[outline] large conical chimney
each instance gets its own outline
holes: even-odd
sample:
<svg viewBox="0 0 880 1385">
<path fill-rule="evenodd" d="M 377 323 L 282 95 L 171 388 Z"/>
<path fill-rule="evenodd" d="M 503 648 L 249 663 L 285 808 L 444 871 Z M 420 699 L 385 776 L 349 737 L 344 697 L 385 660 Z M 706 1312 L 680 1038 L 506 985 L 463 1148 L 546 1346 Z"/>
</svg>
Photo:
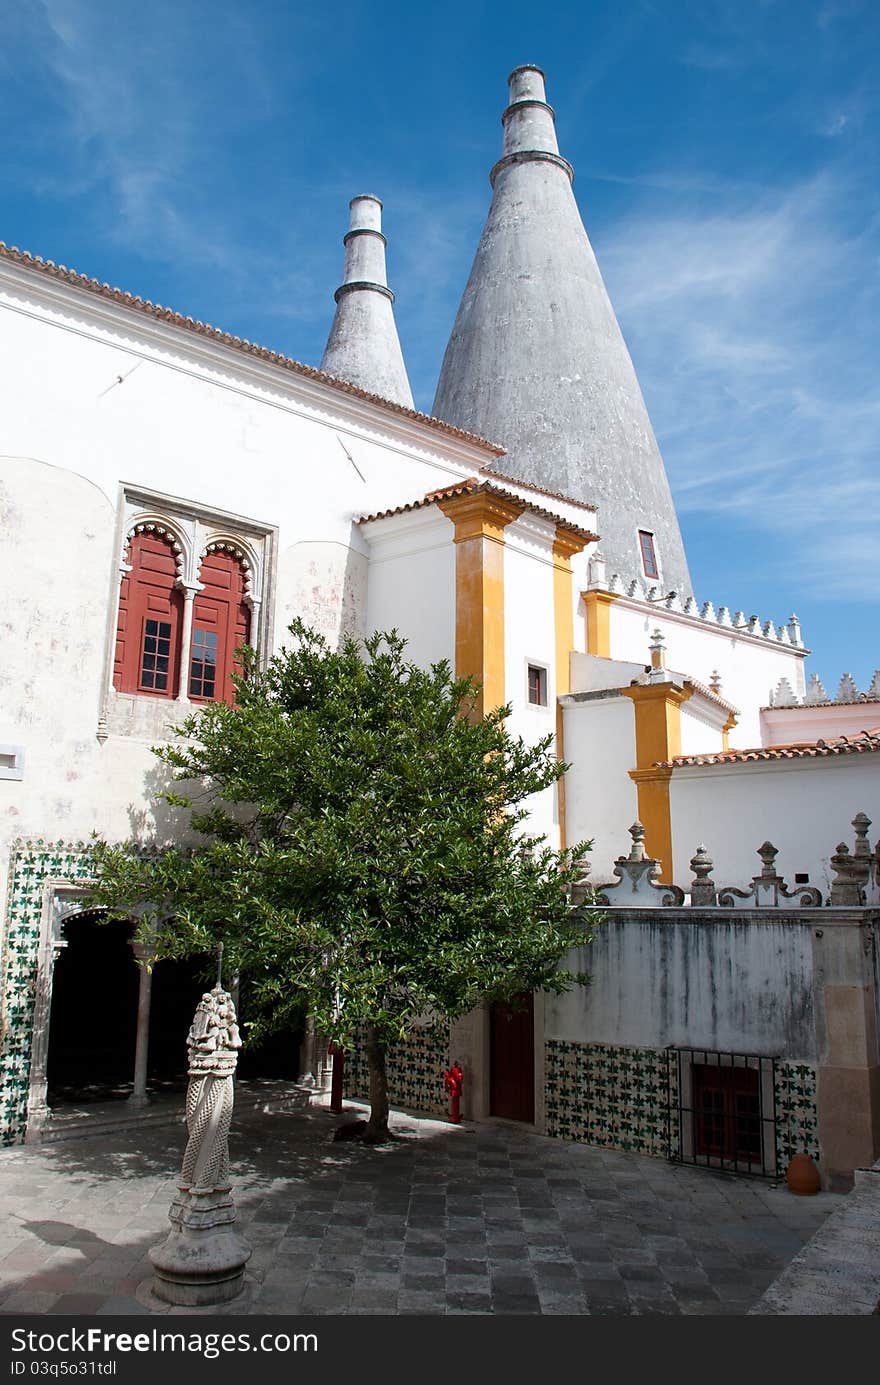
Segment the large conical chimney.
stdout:
<svg viewBox="0 0 880 1385">
<path fill-rule="evenodd" d="M 631 360 L 572 194 L 572 166 L 558 154 L 554 112 L 545 99 L 543 72 L 534 66 L 519 67 L 510 75 L 510 103 L 503 115 L 503 155 L 492 171 L 493 201 L 443 361 L 433 412 L 437 417 L 506 445 L 507 455 L 499 460 L 498 469 L 541 486 L 599 506 L 598 527 L 609 572 L 650 579 L 686 597 L 692 592 L 680 531 L 663 464 Z"/>
<path fill-rule="evenodd" d="M 385 249 L 386 241 L 381 229 L 382 202 L 372 195 L 359 195 L 351 200 L 350 228 L 344 239 L 345 250 L 343 280 L 335 295 L 337 307 L 321 363 L 321 370 L 393 402 L 412 408 L 413 398 L 405 367 L 393 314 L 394 295 L 386 283 Z"/>
</svg>

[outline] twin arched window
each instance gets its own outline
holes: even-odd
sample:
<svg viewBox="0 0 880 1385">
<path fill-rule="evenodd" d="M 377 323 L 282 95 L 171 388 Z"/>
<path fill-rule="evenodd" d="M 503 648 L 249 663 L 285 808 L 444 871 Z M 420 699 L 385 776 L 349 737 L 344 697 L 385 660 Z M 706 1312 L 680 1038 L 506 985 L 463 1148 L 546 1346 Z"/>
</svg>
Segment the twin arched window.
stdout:
<svg viewBox="0 0 880 1385">
<path fill-rule="evenodd" d="M 156 532 L 144 531 L 133 535 L 128 552 L 128 570 L 121 582 L 114 666 L 114 685 L 118 691 L 170 698 L 186 697 L 193 701 L 235 700 L 230 674 L 240 671 L 234 658 L 236 649 L 250 639 L 250 610 L 245 601 L 245 575 L 238 555 L 218 546 L 210 549 L 202 559 L 199 575 L 200 588 L 192 600 L 192 622 L 187 630 L 185 595 L 178 584 L 178 556 L 171 539 Z"/>
</svg>

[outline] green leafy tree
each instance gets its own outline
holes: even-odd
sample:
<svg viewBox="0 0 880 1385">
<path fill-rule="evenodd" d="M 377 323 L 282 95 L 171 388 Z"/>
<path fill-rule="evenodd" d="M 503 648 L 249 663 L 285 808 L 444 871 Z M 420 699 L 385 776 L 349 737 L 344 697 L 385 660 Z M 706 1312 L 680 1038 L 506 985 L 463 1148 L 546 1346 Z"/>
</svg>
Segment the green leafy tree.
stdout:
<svg viewBox="0 0 880 1385">
<path fill-rule="evenodd" d="M 582 872 L 587 843 L 561 854 L 522 833 L 529 798 L 553 784 L 564 771 L 546 738 L 533 747 L 507 733 L 505 707 L 478 716 L 474 681 L 453 677 L 446 661 L 424 670 L 404 660 L 405 642 L 395 633 L 373 635 L 362 647 L 347 638 L 338 653 L 300 621 L 291 624 L 294 642 L 260 671 L 254 651 L 245 650 L 235 706 L 213 702 L 186 718 L 174 743 L 154 750 L 188 792 L 164 795 L 187 810 L 205 844 L 145 854 L 97 841 L 98 877 L 92 900 L 117 916 L 149 918 L 157 957 L 208 953 L 222 940 L 229 964 L 247 977 L 259 1007 L 250 1037 L 299 1017 L 306 1003 L 319 1031 L 345 1049 L 363 1032 L 370 1071 L 371 1112 L 365 1139 L 382 1140 L 389 1133 L 385 1050 L 427 1015 L 447 1022 L 482 1002 L 537 988 L 561 992 L 590 978 L 558 968 L 565 951 L 588 940 L 593 918 L 574 908 L 569 887 Z"/>
</svg>

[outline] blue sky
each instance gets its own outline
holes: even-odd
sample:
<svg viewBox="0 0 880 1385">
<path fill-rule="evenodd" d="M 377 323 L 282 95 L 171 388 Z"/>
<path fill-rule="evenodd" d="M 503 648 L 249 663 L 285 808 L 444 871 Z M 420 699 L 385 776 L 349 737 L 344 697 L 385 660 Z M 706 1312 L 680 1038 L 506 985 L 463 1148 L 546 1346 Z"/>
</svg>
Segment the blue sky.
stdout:
<svg viewBox="0 0 880 1385">
<path fill-rule="evenodd" d="M 543 66 L 563 152 L 576 167 L 575 191 L 641 380 L 676 498 L 698 599 L 780 621 L 797 610 L 818 672 L 832 695 L 844 670 L 864 689 L 880 661 L 878 566 L 880 404 L 878 270 L 880 218 L 880 9 L 875 0 L 565 0 L 552 5 L 510 3 L 230 3 L 226 0 L 11 0 L 0 57 L 0 238 L 314 364 L 320 361 L 339 280 L 349 197 L 366 190 L 383 197 L 398 325 L 418 407 L 430 409 L 439 365 L 489 203 L 488 171 L 499 154 L 507 73 L 523 61 Z"/>
</svg>

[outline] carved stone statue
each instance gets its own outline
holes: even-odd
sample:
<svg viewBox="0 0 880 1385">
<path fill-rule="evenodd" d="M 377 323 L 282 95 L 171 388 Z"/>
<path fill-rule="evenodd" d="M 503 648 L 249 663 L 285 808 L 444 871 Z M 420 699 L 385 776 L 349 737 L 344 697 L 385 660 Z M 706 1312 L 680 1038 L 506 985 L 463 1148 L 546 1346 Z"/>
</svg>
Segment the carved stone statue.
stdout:
<svg viewBox="0 0 880 1385">
<path fill-rule="evenodd" d="M 169 1303 L 191 1305 L 227 1302 L 242 1292 L 244 1267 L 251 1254 L 249 1246 L 230 1228 L 236 1217 L 229 1179 L 228 1138 L 233 1111 L 234 1077 L 241 1042 L 232 997 L 219 984 L 201 997 L 187 1038 L 189 1081 L 186 1102 L 187 1139 L 178 1191 L 168 1214 L 173 1228 L 162 1245 L 149 1252 L 155 1271 L 153 1294 Z"/>
</svg>

